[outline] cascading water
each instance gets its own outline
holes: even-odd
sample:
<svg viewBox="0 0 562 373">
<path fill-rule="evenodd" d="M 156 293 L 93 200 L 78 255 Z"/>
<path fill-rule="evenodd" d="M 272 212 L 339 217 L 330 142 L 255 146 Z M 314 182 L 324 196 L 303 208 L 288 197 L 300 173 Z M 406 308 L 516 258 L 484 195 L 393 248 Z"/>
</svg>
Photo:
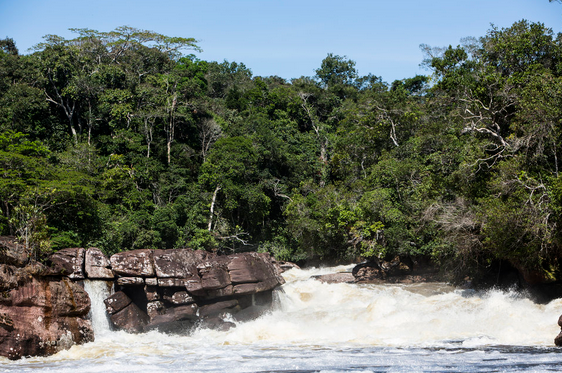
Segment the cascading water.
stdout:
<svg viewBox="0 0 562 373">
<path fill-rule="evenodd" d="M 0 371 L 13 372 L 124 372 L 353 372 L 518 372 L 522 371 L 535 372 L 554 371 L 562 367 L 562 350 L 553 347 L 553 339 L 559 331 L 557 321 L 562 309 L 562 298 L 545 305 L 535 304 L 515 293 L 496 291 L 480 293 L 457 289 L 443 284 L 392 285 L 324 284 L 309 277 L 347 268 L 292 270 L 283 274 L 288 283 L 274 296 L 278 300 L 274 310 L 255 320 L 239 324 L 228 332 L 200 329 L 187 336 L 170 336 L 153 331 L 145 334 L 132 334 L 110 331 L 99 336 L 96 329 L 96 342 L 74 347 L 47 358 L 31 358 L 0 365 Z M 97 292 L 89 289 L 90 294 Z"/>
<path fill-rule="evenodd" d="M 84 280 L 84 288 L 91 300 L 91 308 L 89 314 L 90 320 L 92 321 L 92 325 L 96 337 L 107 333 L 111 330 L 104 303 L 103 301 L 111 295 L 111 284 L 106 281 L 96 280 Z"/>
</svg>

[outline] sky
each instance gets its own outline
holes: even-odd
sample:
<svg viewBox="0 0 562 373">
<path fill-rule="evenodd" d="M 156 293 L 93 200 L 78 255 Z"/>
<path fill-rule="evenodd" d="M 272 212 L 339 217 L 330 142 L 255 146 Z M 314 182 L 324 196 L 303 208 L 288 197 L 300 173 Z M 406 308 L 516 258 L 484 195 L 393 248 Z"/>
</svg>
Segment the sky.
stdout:
<svg viewBox="0 0 562 373">
<path fill-rule="evenodd" d="M 463 37 L 482 37 L 494 25 L 500 28 L 508 27 L 522 19 L 543 23 L 557 33 L 562 31 L 562 4 L 544 0 L 328 0 L 87 0 L 0 0 L 0 38 L 12 37 L 21 53 L 29 53 L 28 49 L 41 42 L 44 35 L 54 34 L 69 38 L 76 36 L 68 28 L 86 28 L 102 31 L 110 31 L 120 26 L 128 26 L 152 31 L 169 36 L 193 37 L 204 52 L 195 54 L 202 60 L 221 62 L 225 60 L 244 63 L 256 76 L 278 76 L 287 79 L 313 75 L 328 53 L 344 56 L 356 62 L 356 67 L 360 75 L 374 74 L 387 82 L 431 73 L 419 66 L 424 57 L 419 45 L 426 44 L 433 47 L 456 46 Z"/>
</svg>

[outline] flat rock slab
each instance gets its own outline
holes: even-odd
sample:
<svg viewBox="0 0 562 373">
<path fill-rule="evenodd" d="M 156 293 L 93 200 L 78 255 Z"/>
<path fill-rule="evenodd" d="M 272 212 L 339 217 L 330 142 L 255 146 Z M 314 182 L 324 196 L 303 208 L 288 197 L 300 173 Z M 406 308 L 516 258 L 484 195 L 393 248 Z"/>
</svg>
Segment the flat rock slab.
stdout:
<svg viewBox="0 0 562 373">
<path fill-rule="evenodd" d="M 115 274 L 126 277 L 153 277 L 155 273 L 153 262 L 153 251 L 148 249 L 142 249 L 138 250 L 135 250 L 114 254 L 110 259 L 112 269 Z"/>
<path fill-rule="evenodd" d="M 124 330 L 131 333 L 138 333 L 144 331 L 145 326 L 149 324 L 149 319 L 148 315 L 144 312 L 134 303 L 131 303 L 123 309 L 116 313 L 110 316 L 110 319 L 113 324 L 120 329 Z"/>
<path fill-rule="evenodd" d="M 130 304 L 132 301 L 124 292 L 118 291 L 106 299 L 104 301 L 108 314 L 112 315 L 120 311 Z"/>
<path fill-rule="evenodd" d="M 93 279 L 112 279 L 115 277 L 112 270 L 109 268 L 111 264 L 107 257 L 103 253 L 100 249 L 96 248 L 88 248 L 85 253 L 85 271 L 88 278 Z"/>
<path fill-rule="evenodd" d="M 313 278 L 324 283 L 354 283 L 356 282 L 355 278 L 352 273 L 344 272 L 339 272 L 341 273 L 337 273 L 322 275 L 315 276 L 311 277 Z"/>
<path fill-rule="evenodd" d="M 85 254 L 85 250 L 82 248 L 66 248 L 61 250 L 60 250 L 49 257 L 49 261 L 52 263 L 52 267 L 66 275 L 70 278 L 76 280 L 81 280 L 85 278 L 84 268 Z"/>
</svg>

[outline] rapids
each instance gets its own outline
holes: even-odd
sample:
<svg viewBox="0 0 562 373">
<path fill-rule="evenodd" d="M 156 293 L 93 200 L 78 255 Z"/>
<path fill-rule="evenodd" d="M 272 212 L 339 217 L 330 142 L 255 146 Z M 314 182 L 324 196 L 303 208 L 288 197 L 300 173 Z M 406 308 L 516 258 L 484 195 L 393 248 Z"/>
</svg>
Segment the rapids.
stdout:
<svg viewBox="0 0 562 373">
<path fill-rule="evenodd" d="M 553 347 L 553 340 L 560 330 L 557 324 L 558 317 L 562 312 L 562 298 L 545 305 L 536 304 L 516 292 L 489 291 L 483 292 L 456 289 L 445 284 L 387 285 L 325 284 L 310 278 L 314 275 L 349 270 L 350 266 L 332 268 L 299 270 L 293 269 L 283 274 L 287 282 L 276 294 L 275 307 L 267 314 L 253 321 L 238 324 L 228 332 L 198 329 L 188 336 L 172 336 L 154 332 L 138 335 L 112 331 L 98 317 L 99 309 L 92 307 L 96 341 L 67 350 L 47 358 L 28 358 L 13 362 L 0 358 L 0 372 L 174 372 L 442 372 L 544 372 L 562 369 L 562 349 Z M 89 284 L 87 289 L 94 304 L 106 296 L 94 289 L 98 284 Z"/>
</svg>

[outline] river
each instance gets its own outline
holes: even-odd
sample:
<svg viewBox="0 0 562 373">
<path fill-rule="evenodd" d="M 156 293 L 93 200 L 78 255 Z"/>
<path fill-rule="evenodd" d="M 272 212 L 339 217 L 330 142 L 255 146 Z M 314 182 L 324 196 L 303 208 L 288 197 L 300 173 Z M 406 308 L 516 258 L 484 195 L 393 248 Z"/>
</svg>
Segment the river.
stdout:
<svg viewBox="0 0 562 373">
<path fill-rule="evenodd" d="M 239 324 L 229 331 L 196 330 L 189 336 L 172 336 L 154 332 L 138 335 L 111 331 L 95 305 L 104 295 L 93 295 L 93 318 L 97 341 L 68 349 L 48 358 L 27 358 L 16 361 L 0 360 L 0 372 L 47 372 L 66 373 L 131 372 L 138 373 L 177 372 L 320 372 L 324 373 L 411 372 L 546 372 L 562 370 L 562 349 L 553 347 L 553 340 L 560 330 L 556 322 L 562 311 L 562 298 L 545 305 L 536 304 L 517 293 L 493 290 L 480 293 L 473 291 L 456 289 L 445 284 L 384 285 L 324 284 L 309 277 L 315 275 L 346 270 L 346 266 L 334 268 L 299 270 L 293 269 L 283 274 L 287 282 L 275 295 L 277 301 L 273 310 L 256 320 Z"/>
</svg>

